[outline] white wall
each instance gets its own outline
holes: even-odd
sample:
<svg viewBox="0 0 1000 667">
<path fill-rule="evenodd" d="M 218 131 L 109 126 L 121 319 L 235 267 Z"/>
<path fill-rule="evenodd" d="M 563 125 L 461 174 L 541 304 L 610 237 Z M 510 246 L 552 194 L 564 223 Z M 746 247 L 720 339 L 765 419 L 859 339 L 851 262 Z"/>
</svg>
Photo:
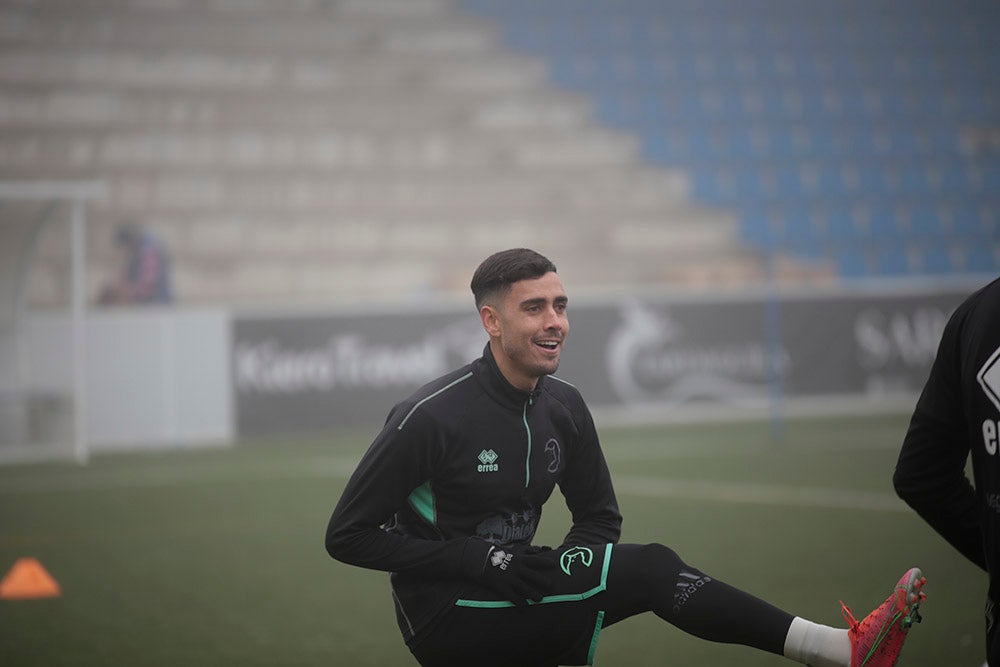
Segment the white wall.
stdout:
<svg viewBox="0 0 1000 667">
<path fill-rule="evenodd" d="M 90 311 L 87 320 L 87 439 L 92 451 L 133 448 L 195 445 L 230 441 L 233 437 L 231 387 L 229 367 L 229 315 L 225 310 L 136 308 Z M 71 381 L 72 367 L 69 318 L 63 314 L 30 316 L 25 323 L 29 390 L 34 393 L 66 393 Z"/>
</svg>

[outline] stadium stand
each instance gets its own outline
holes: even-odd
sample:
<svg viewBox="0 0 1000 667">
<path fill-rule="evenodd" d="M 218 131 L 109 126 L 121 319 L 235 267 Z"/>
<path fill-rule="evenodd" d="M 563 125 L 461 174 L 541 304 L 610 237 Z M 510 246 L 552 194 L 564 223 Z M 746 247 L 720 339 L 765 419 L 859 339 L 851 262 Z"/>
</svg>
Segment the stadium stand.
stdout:
<svg viewBox="0 0 1000 667">
<path fill-rule="evenodd" d="M 466 292 L 469 266 L 500 246 L 530 244 L 552 253 L 579 291 L 658 285 L 744 285 L 768 276 L 767 259 L 782 279 L 824 281 L 834 276 L 998 270 L 998 53 L 989 46 L 1000 11 L 986 0 L 961 2 L 961 12 L 933 2 L 851 2 L 834 7 L 780 0 L 683 2 L 679 0 L 338 0 L 10 0 L 0 8 L 0 180 L 83 178 L 106 182 L 108 196 L 88 212 L 89 294 L 95 295 L 111 269 L 111 231 L 121 218 L 141 219 L 167 240 L 173 251 L 179 303 L 314 303 Z M 43 239 L 30 286 L 34 301 L 58 300 L 67 250 L 57 239 Z"/>
<path fill-rule="evenodd" d="M 592 97 L 599 118 L 610 126 L 630 130 L 640 138 L 642 155 L 651 162 L 688 173 L 695 200 L 732 210 L 739 217 L 742 237 L 752 247 L 835 265 L 843 278 L 1000 271 L 1000 55 L 993 40 L 1000 29 L 1000 4 L 986 0 L 964 0 L 958 3 L 888 0 L 806 3 L 789 0 L 617 0 L 599 1 L 463 0 L 463 8 L 503 22 L 507 42 L 514 48 L 546 58 L 556 84 Z"/>
<path fill-rule="evenodd" d="M 738 242 L 738 221 L 731 212 L 691 201 L 685 173 L 644 161 L 633 134 L 599 124 L 584 96 L 550 86 L 542 59 L 513 52 L 502 44 L 494 22 L 458 11 L 452 2 L 437 0 L 373 0 L 264 2 L 256 0 L 13 0 L 0 7 L 0 180 L 84 178 L 106 182 L 108 195 L 88 212 L 89 294 L 95 295 L 113 267 L 110 238 L 120 219 L 138 219 L 164 238 L 172 249 L 178 303 L 268 304 L 325 303 L 467 292 L 468 268 L 499 247 L 530 244 L 557 255 L 578 289 L 669 283 L 737 284 L 761 276 L 761 257 Z M 58 239 L 45 238 L 29 286 L 34 302 L 57 300 L 67 249 Z"/>
</svg>

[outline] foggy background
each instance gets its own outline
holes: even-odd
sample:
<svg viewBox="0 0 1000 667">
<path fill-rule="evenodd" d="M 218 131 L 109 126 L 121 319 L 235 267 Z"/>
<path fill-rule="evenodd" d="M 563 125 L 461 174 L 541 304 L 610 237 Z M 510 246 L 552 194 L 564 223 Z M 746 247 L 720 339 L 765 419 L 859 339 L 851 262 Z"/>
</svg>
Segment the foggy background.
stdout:
<svg viewBox="0 0 1000 667">
<path fill-rule="evenodd" d="M 382 410 L 420 384 L 476 355 L 485 339 L 477 327 L 467 284 L 479 260 L 499 249 L 527 245 L 554 259 L 573 302 L 574 332 L 562 372 L 625 417 L 697 414 L 718 419 L 732 404 L 780 413 L 787 397 L 842 404 L 908 406 L 926 373 L 944 318 L 960 297 L 999 272 L 1000 56 L 995 46 L 1000 10 L 995 2 L 586 1 L 390 0 L 6 0 L 0 6 L 0 181 L 39 188 L 32 198 L 0 197 L 3 260 L 0 350 L 6 442 L 82 437 L 97 447 L 231 440 L 251 432 L 332 426 L 356 420 L 361 402 Z M 172 302 L 141 307 L 101 306 L 98 297 L 121 269 L 113 235 L 123 221 L 140 225 L 162 241 L 169 252 Z M 82 268 L 73 273 L 72 201 L 85 213 Z M 88 308 L 82 343 L 69 325 L 74 279 Z M 787 297 L 807 304 L 803 322 L 834 322 L 815 330 L 787 321 Z M 88 190 L 78 199 L 57 190 L 68 183 Z M 316 421 L 302 406 L 310 402 L 330 418 Z M 124 416 L 117 408 L 126 397 L 137 407 Z"/>
</svg>

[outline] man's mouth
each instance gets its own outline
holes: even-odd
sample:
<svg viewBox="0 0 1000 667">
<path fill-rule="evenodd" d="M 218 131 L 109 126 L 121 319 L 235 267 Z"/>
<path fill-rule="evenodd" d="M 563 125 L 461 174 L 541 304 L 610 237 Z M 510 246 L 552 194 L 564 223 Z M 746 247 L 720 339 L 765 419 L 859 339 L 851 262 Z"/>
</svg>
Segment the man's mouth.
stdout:
<svg viewBox="0 0 1000 667">
<path fill-rule="evenodd" d="M 553 340 L 543 340 L 541 341 L 536 341 L 535 344 L 540 347 L 548 351 L 555 351 L 559 348 L 561 341 Z"/>
</svg>

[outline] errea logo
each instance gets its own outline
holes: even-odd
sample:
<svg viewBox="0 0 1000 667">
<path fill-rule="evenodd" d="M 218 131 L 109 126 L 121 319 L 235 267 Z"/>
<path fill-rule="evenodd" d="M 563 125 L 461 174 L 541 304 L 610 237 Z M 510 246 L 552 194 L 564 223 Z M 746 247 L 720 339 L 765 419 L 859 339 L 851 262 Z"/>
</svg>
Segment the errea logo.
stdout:
<svg viewBox="0 0 1000 667">
<path fill-rule="evenodd" d="M 1000 410 L 1000 348 L 998 348 L 987 360 L 977 374 L 977 380 L 989 400 Z"/>
<path fill-rule="evenodd" d="M 977 374 L 977 380 L 989 400 L 1000 410 L 1000 348 L 997 348 L 987 360 Z M 982 432 L 984 445 L 988 455 L 995 456 L 1000 448 L 1000 421 L 987 417 L 982 424 Z"/>
<path fill-rule="evenodd" d="M 480 463 L 477 468 L 478 472 L 483 473 L 494 472 L 498 471 L 499 466 L 495 463 L 498 458 L 498 456 L 494 450 L 490 449 L 488 450 L 484 449 L 478 456 Z"/>
<path fill-rule="evenodd" d="M 493 547 L 491 549 L 490 561 L 494 567 L 498 567 L 502 570 L 506 570 L 513 557 L 513 554 L 508 554 L 504 551 Z"/>
</svg>

